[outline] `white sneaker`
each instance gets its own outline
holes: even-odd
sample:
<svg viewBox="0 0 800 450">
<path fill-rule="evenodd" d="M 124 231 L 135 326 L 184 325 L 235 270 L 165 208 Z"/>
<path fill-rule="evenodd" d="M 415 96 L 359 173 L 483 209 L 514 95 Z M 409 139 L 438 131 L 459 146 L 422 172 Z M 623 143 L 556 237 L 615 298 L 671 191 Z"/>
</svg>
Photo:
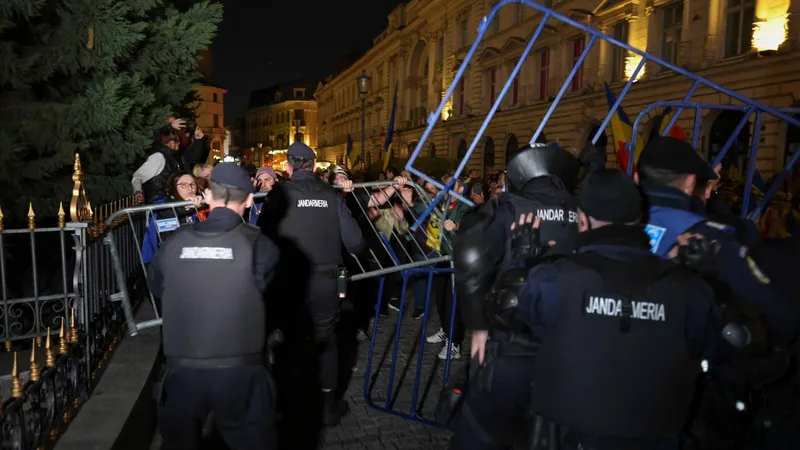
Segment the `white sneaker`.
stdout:
<svg viewBox="0 0 800 450">
<path fill-rule="evenodd" d="M 440 328 L 438 332 L 433 335 L 427 337 L 426 340 L 429 343 L 434 344 L 444 342 L 447 340 L 447 336 L 444 332 L 442 328 Z"/>
<path fill-rule="evenodd" d="M 460 346 L 457 345 L 453 345 L 450 352 L 450 359 L 453 360 L 460 359 L 461 356 L 460 351 Z M 442 360 L 446 360 L 448 355 L 448 342 L 447 341 L 438 355 L 438 358 Z"/>
</svg>

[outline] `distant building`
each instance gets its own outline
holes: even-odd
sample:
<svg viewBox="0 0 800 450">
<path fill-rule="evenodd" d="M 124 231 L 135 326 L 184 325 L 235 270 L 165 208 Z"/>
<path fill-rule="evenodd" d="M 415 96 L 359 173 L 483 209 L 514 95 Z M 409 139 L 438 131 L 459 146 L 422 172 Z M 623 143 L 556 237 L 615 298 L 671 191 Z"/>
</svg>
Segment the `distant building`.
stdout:
<svg viewBox="0 0 800 450">
<path fill-rule="evenodd" d="M 193 87 L 198 98 L 198 102 L 192 106 L 195 112 L 195 119 L 197 127 L 201 128 L 208 137 L 210 149 L 208 162 L 224 159 L 224 143 L 226 139 L 226 132 L 224 124 L 224 98 L 227 90 L 211 83 L 213 65 L 211 51 L 207 49 L 201 52 L 202 57 L 198 64 L 198 68 L 203 76 L 201 84 Z"/>
<path fill-rule="evenodd" d="M 798 0 L 553 0 L 545 3 L 566 16 L 772 107 L 800 107 L 800 79 L 797 68 L 800 60 L 800 26 Z M 327 79 L 318 90 L 320 133 L 320 158 L 332 161 L 343 157 L 348 133 L 360 149 L 361 105 L 356 79 L 363 70 L 373 78 L 366 102 L 366 164 L 378 159 L 389 120 L 396 85 L 398 105 L 392 149 L 395 157 L 407 158 L 420 139 L 429 115 L 437 108 L 476 38 L 479 23 L 488 15 L 496 0 L 413 0 L 396 7 L 388 16 L 388 25 L 358 61 Z M 486 34 L 425 144 L 422 156 L 463 158 L 543 16 L 539 12 L 518 2 L 503 6 L 488 27 Z M 511 155 L 530 139 L 590 39 L 578 29 L 550 19 L 540 35 L 471 156 L 468 168 L 503 167 Z M 596 134 L 608 110 L 604 82 L 618 95 L 640 61 L 640 57 L 604 42 L 596 41 L 545 128 L 546 138 L 577 152 Z M 645 106 L 657 101 L 681 101 L 692 82 L 647 61 L 622 105 L 631 122 Z M 763 118 L 757 164 L 765 175 L 777 173 L 800 147 L 799 131 L 771 117 Z M 745 112 L 704 110 L 699 127 L 698 150 L 711 161 L 734 131 Z M 702 86 L 694 93 L 693 102 L 737 103 Z M 737 138 L 745 160 L 756 119 L 754 114 Z M 598 144 L 608 150 L 610 165 L 616 162 L 610 127 L 601 134 Z M 639 128 L 640 137 L 648 139 L 660 109 L 645 116 Z M 693 111 L 685 111 L 677 122 L 689 135 L 693 134 Z"/>
<path fill-rule="evenodd" d="M 317 101 L 313 97 L 318 83 L 298 80 L 278 84 L 269 88 L 253 91 L 250 96 L 245 123 L 246 148 L 240 157 L 247 162 L 259 166 L 270 164 L 277 166 L 288 146 L 297 141 L 303 142 L 314 150 L 317 146 Z"/>
</svg>

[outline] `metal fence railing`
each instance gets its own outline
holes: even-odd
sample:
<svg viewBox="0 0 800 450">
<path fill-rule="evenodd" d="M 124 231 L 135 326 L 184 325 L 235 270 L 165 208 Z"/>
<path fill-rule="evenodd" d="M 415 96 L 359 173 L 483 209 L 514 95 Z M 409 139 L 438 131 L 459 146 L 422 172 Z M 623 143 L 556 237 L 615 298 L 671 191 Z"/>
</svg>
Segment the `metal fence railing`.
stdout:
<svg viewBox="0 0 800 450">
<path fill-rule="evenodd" d="M 29 208 L 26 227 L 8 229 L 0 212 L 0 335 L 7 353 L 0 356 L 14 362 L 7 382 L 0 383 L 4 400 L 2 405 L 0 441 L 2 448 L 32 450 L 42 448 L 58 438 L 92 392 L 121 335 L 124 324 L 119 308 L 112 300 L 119 287 L 113 275 L 110 255 L 99 239 L 103 227 L 99 220 L 114 210 L 133 203 L 132 197 L 100 207 L 95 215 L 85 196 L 80 158 L 76 155 L 73 179 L 75 183 L 68 213 L 61 204 L 55 226 L 39 226 L 33 206 Z M 130 267 L 132 246 L 121 247 L 120 260 L 127 275 L 126 284 L 135 283 Z M 109 225 L 116 228 L 121 225 L 120 220 Z"/>
</svg>

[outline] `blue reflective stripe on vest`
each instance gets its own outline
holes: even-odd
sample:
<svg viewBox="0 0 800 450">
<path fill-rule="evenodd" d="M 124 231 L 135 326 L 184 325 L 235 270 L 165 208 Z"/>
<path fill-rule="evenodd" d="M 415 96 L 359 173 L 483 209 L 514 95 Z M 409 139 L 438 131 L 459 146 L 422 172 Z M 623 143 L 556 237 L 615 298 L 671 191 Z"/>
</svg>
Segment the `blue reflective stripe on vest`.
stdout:
<svg viewBox="0 0 800 450">
<path fill-rule="evenodd" d="M 649 222 L 645 229 L 650 238 L 651 251 L 665 259 L 669 251 L 677 241 L 677 237 L 696 224 L 707 220 L 706 218 L 690 211 L 660 206 L 652 206 L 649 211 Z"/>
</svg>

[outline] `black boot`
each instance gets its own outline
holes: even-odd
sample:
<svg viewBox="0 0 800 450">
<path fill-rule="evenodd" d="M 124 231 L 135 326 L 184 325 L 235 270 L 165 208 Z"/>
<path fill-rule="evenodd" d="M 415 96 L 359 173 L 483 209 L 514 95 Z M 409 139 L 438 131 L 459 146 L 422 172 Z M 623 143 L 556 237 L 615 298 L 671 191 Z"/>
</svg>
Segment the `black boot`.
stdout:
<svg viewBox="0 0 800 450">
<path fill-rule="evenodd" d="M 336 393 L 334 390 L 327 392 L 323 392 L 324 405 L 323 416 L 323 423 L 325 427 L 332 427 L 338 425 L 340 421 L 349 411 L 349 405 L 345 400 L 337 398 Z"/>
</svg>

